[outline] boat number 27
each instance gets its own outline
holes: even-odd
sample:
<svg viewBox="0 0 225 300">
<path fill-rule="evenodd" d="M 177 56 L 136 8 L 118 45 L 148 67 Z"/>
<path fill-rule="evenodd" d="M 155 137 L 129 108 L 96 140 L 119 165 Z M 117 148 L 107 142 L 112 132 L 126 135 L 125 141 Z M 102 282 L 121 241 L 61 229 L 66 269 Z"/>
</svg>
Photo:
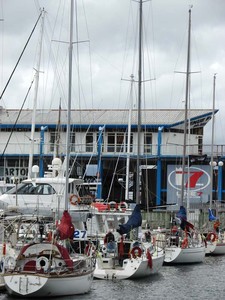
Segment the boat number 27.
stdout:
<svg viewBox="0 0 225 300">
<path fill-rule="evenodd" d="M 85 230 L 75 230 L 74 233 L 74 238 L 77 239 L 86 239 L 87 235 L 87 231 Z"/>
</svg>

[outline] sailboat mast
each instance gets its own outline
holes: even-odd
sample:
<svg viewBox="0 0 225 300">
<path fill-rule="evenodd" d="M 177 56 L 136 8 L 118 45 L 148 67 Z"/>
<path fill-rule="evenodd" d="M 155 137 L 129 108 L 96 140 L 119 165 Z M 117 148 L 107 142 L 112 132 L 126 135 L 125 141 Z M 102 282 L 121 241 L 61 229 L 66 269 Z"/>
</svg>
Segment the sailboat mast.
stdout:
<svg viewBox="0 0 225 300">
<path fill-rule="evenodd" d="M 189 17 L 188 36 L 188 43 L 187 60 L 186 79 L 186 84 L 185 103 L 185 109 L 184 128 L 184 138 L 183 147 L 182 166 L 182 173 L 181 192 L 181 203 L 179 204 L 183 205 L 184 203 L 184 182 L 186 154 L 186 146 L 187 140 L 186 142 L 187 136 L 188 116 L 188 110 L 189 92 L 190 72 L 190 59 L 191 39 L 191 7 L 189 10 Z M 189 181 L 188 184 L 189 186 Z"/>
<path fill-rule="evenodd" d="M 131 82 L 130 99 L 129 115 L 128 124 L 128 130 L 127 147 L 127 152 L 126 169 L 126 177 L 125 194 L 125 200 L 128 201 L 129 199 L 129 183 L 130 165 L 130 153 L 131 135 L 131 122 L 133 103 L 133 90 L 134 80 L 134 76 L 135 75 L 131 74 Z"/>
<path fill-rule="evenodd" d="M 33 155 L 34 151 L 34 137 L 35 129 L 36 117 L 37 99 L 38 93 L 39 77 L 41 58 L 42 44 L 43 40 L 44 20 L 44 10 L 42 10 L 42 14 L 41 31 L 41 35 L 39 47 L 39 54 L 38 58 L 37 67 L 35 71 L 35 78 L 36 76 L 35 85 L 35 91 L 32 116 L 31 134 L 30 141 L 31 141 L 29 157 L 28 168 L 28 178 L 31 178 L 32 176 Z"/>
<path fill-rule="evenodd" d="M 141 100 L 142 80 L 142 5 L 143 1 L 141 0 L 140 0 L 139 13 L 139 48 L 138 67 L 139 65 L 138 74 L 138 121 L 137 140 L 137 156 L 136 175 L 136 204 L 140 204 L 140 155 L 140 145 L 141 125 Z"/>
<path fill-rule="evenodd" d="M 212 136 L 211 147 L 211 151 L 210 170 L 210 183 L 211 181 L 210 188 L 210 209 L 212 208 L 213 192 L 212 193 L 213 187 L 213 172 L 214 164 L 213 157 L 214 139 L 214 130 L 215 116 L 214 111 L 215 113 L 215 96 L 216 78 L 216 74 L 214 74 L 213 81 L 213 99 L 212 116 Z"/>
<path fill-rule="evenodd" d="M 72 82 L 72 62 L 73 42 L 73 29 L 74 9 L 74 0 L 71 0 L 70 17 L 70 30 L 69 51 L 69 66 L 68 87 L 68 97 L 67 118 L 67 125 L 66 146 L 66 168 L 65 173 L 66 171 L 65 177 L 66 175 L 65 192 L 65 210 L 68 210 L 68 203 L 69 183 L 69 170 L 70 150 L 70 132 L 71 112 L 71 102 Z"/>
</svg>

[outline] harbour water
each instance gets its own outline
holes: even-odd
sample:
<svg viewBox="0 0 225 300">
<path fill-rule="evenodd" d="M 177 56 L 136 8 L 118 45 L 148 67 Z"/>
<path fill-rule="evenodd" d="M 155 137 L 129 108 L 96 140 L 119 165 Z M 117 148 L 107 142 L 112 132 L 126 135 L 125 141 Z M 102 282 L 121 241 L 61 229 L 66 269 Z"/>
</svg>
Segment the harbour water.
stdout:
<svg viewBox="0 0 225 300">
<path fill-rule="evenodd" d="M 120 300 L 129 300 L 133 299 L 137 300 L 142 299 L 171 300 L 184 300 L 189 299 L 208 300 L 210 299 L 217 300 L 225 298 L 225 256 L 211 257 L 210 256 L 205 258 L 205 262 L 200 264 L 191 265 L 169 266 L 163 266 L 159 274 L 140 280 L 134 280 L 108 281 L 94 280 L 90 293 L 78 296 L 70 296 L 50 299 L 65 300 L 88 300 L 92 299 L 101 300 L 111 299 Z M 0 300 L 9 300 L 16 299 L 9 296 L 5 293 L 0 293 Z"/>
</svg>

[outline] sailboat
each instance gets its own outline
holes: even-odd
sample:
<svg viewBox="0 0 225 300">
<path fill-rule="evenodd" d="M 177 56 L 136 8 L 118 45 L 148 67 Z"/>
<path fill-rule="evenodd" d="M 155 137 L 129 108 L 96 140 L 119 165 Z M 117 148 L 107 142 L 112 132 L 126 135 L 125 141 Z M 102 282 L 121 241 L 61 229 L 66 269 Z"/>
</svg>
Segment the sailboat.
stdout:
<svg viewBox="0 0 225 300">
<path fill-rule="evenodd" d="M 12 268 L 6 268 L 3 275 L 6 289 L 10 295 L 20 296 L 24 298 L 29 297 L 45 297 L 60 296 L 84 294 L 89 292 L 91 288 L 93 278 L 93 274 L 95 265 L 92 257 L 85 255 L 80 255 L 71 250 L 70 240 L 72 240 L 74 235 L 74 226 L 70 215 L 68 211 L 68 197 L 69 175 L 69 148 L 70 126 L 71 89 L 72 65 L 72 48 L 73 26 L 74 0 L 71 0 L 70 30 L 69 63 L 69 82 L 68 105 L 67 140 L 66 170 L 65 194 L 64 192 L 65 208 L 61 219 L 49 233 L 48 238 L 43 239 L 44 224 L 39 224 L 39 230 L 41 234 L 39 241 L 24 245 L 16 259 L 15 264 Z"/>
<path fill-rule="evenodd" d="M 186 149 L 187 145 L 186 140 L 187 131 L 188 115 L 188 105 L 189 91 L 190 59 L 190 45 L 191 23 L 191 9 L 190 7 L 189 12 L 188 44 L 187 64 L 186 81 L 186 86 L 185 109 L 184 132 L 183 154 L 182 159 L 182 171 L 181 194 L 181 198 L 180 209 L 175 218 L 178 220 L 179 229 L 175 224 L 171 223 L 174 225 L 171 229 L 171 231 L 167 240 L 167 244 L 165 248 L 165 255 L 164 264 L 179 264 L 200 263 L 204 261 L 205 255 L 205 247 L 199 233 L 195 228 L 194 225 L 187 221 L 187 214 L 186 209 L 184 206 L 184 181 L 185 167 Z M 187 207 L 189 208 L 188 198 L 189 196 L 187 192 Z"/>
<path fill-rule="evenodd" d="M 100 239 L 99 249 L 97 250 L 96 266 L 94 273 L 94 278 L 108 280 L 134 279 L 146 277 L 156 273 L 161 269 L 164 258 L 164 253 L 162 249 L 160 250 L 150 243 L 146 243 L 131 236 L 133 234 L 132 230 L 135 230 L 142 225 L 142 219 L 140 205 L 137 203 L 128 221 L 124 224 L 120 224 L 116 231 L 110 231 L 105 235 L 104 239 Z"/>
<path fill-rule="evenodd" d="M 221 231 L 219 218 L 213 214 L 212 208 L 213 192 L 212 193 L 213 187 L 213 172 L 214 164 L 213 157 L 214 135 L 214 128 L 215 118 L 214 114 L 215 108 L 215 94 L 216 78 L 216 74 L 214 74 L 213 81 L 213 97 L 212 118 L 212 133 L 211 150 L 210 171 L 211 183 L 210 202 L 210 206 L 208 210 L 208 222 L 206 228 L 203 229 L 203 235 L 205 238 L 206 251 L 206 255 L 224 255 L 225 253 L 225 239 L 224 232 Z"/>
<path fill-rule="evenodd" d="M 224 232 L 221 232 L 219 218 L 215 217 L 213 213 L 211 208 L 208 209 L 209 217 L 208 221 L 209 219 L 210 228 L 207 229 L 209 230 L 205 230 L 204 229 L 203 234 L 205 241 L 206 250 L 205 251 L 206 255 L 224 255 L 225 253 L 225 239 Z"/>
<path fill-rule="evenodd" d="M 137 176 L 136 181 L 136 204 L 132 213 L 127 209 L 122 212 L 115 211 L 116 224 L 115 222 L 113 230 L 108 231 L 103 241 L 101 239 L 101 247 L 96 260 L 96 267 L 94 273 L 94 277 L 100 279 L 129 279 L 142 278 L 157 273 L 162 267 L 164 259 L 164 254 L 163 250 L 152 244 L 151 241 L 147 242 L 142 241 L 138 235 L 138 231 L 142 224 L 142 219 L 140 207 L 140 197 L 139 193 L 140 189 L 140 180 L 139 176 L 140 162 L 139 160 L 140 152 L 141 118 L 141 106 L 142 62 L 142 7 L 143 1 L 139 0 L 139 47 L 138 94 L 138 132 L 137 136 L 138 140 L 137 153 L 136 172 Z M 125 215 L 128 220 L 117 227 L 118 218 L 123 218 L 125 221 Z M 130 174 L 127 170 L 127 176 Z"/>
</svg>

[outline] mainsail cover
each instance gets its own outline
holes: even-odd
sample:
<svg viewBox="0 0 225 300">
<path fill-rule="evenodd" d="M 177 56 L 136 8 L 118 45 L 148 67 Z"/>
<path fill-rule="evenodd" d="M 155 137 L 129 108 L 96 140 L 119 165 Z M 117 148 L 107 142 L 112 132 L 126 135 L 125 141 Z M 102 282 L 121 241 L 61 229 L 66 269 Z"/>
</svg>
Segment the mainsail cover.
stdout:
<svg viewBox="0 0 225 300">
<path fill-rule="evenodd" d="M 212 209 L 209 208 L 208 210 L 209 214 L 209 221 L 214 221 L 218 219 L 213 215 Z"/>
<path fill-rule="evenodd" d="M 59 225 L 57 229 L 59 236 L 60 239 L 63 240 L 67 239 L 68 238 L 72 239 L 73 238 L 74 230 L 74 226 L 72 222 L 71 217 L 68 211 L 65 210 L 62 217 Z"/>
<path fill-rule="evenodd" d="M 119 227 L 121 228 L 117 229 L 117 232 L 120 233 L 122 236 L 122 234 L 126 234 L 130 232 L 131 230 L 140 226 L 141 226 L 142 222 L 142 217 L 140 208 L 140 204 L 136 204 L 136 205 L 132 213 L 132 214 L 126 224 L 120 224 Z"/>
<path fill-rule="evenodd" d="M 180 226 L 182 230 L 186 230 L 188 231 L 191 229 L 189 228 L 194 229 L 194 225 L 191 223 L 187 221 L 187 219 L 186 210 L 184 206 L 180 206 L 180 209 L 176 215 L 176 219 L 177 217 L 180 221 Z"/>
</svg>

